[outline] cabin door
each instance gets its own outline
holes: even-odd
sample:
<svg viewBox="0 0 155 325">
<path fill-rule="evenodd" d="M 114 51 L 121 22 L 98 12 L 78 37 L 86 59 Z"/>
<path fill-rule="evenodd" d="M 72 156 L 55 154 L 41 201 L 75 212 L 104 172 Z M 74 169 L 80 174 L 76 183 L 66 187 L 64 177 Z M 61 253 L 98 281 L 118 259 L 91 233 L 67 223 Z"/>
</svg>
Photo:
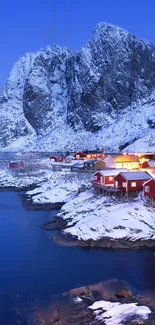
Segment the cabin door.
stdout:
<svg viewBox="0 0 155 325">
<path fill-rule="evenodd" d="M 101 176 L 101 184 L 104 184 L 104 178 L 105 177 Z"/>
</svg>

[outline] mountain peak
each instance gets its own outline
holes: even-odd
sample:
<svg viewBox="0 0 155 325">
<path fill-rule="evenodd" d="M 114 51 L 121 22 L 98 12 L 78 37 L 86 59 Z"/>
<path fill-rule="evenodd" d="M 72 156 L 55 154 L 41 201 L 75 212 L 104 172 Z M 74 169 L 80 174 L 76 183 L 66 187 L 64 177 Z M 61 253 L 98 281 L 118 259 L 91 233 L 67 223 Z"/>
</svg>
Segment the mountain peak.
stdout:
<svg viewBox="0 0 155 325">
<path fill-rule="evenodd" d="M 129 33 L 129 32 L 122 28 L 112 24 L 104 22 L 101 22 L 97 24 L 94 30 L 93 35 L 98 34 L 98 33 L 101 34 L 114 34 L 116 36 L 121 35 L 119 36 L 123 35 L 127 35 L 126 36 L 131 33 Z"/>
<path fill-rule="evenodd" d="M 75 53 L 67 49 L 56 46 L 50 46 L 36 53 L 29 54 L 16 63 L 8 80 L 0 95 L 0 118 L 2 122 L 0 126 L 0 147 L 16 148 L 14 143 L 28 141 L 27 145 L 30 149 L 30 143 L 34 142 L 39 143 L 39 148 L 43 148 L 63 151 L 65 147 L 70 149 L 93 148 L 104 144 L 111 149 L 120 146 L 125 147 L 149 133 L 152 137 L 155 133 L 154 118 L 154 108 L 155 96 L 145 104 L 143 99 L 148 97 L 155 88 L 155 48 L 142 41 L 118 26 L 100 22 L 95 29 L 92 38 L 81 51 Z M 154 143 L 150 138 L 147 142 Z"/>
</svg>

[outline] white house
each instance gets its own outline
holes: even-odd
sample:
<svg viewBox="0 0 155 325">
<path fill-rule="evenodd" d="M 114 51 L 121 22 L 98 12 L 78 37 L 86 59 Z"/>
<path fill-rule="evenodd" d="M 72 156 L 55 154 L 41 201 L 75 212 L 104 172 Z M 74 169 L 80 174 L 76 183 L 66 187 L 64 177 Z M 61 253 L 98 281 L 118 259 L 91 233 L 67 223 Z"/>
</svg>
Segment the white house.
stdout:
<svg viewBox="0 0 155 325">
<path fill-rule="evenodd" d="M 139 168 L 139 159 L 135 155 L 121 154 L 119 155 L 108 155 L 104 160 L 106 163 L 106 167 L 111 168 L 126 168 L 130 170 L 131 169 L 135 169 Z"/>
</svg>

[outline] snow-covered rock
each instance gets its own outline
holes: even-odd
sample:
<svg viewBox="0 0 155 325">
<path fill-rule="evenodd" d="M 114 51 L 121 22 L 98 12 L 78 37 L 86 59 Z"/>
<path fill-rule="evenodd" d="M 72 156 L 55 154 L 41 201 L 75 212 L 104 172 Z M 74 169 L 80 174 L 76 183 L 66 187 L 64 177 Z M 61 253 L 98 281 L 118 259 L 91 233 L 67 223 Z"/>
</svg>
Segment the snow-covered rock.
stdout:
<svg viewBox="0 0 155 325">
<path fill-rule="evenodd" d="M 49 176 L 50 178 L 51 173 L 49 170 L 45 170 L 47 171 L 41 169 L 36 171 L 36 172 L 27 173 L 23 174 L 17 171 L 18 172 L 12 172 L 7 169 L 8 168 L 4 168 L 0 170 L 0 187 L 3 188 L 14 188 L 19 189 L 31 187 L 33 185 L 37 185 L 43 182 L 43 183 L 48 181 Z"/>
<path fill-rule="evenodd" d="M 72 52 L 67 49 L 56 46 L 50 47 L 35 53 L 28 53 L 15 64 L 9 77 L 0 94 L 0 147 L 2 151 L 6 146 L 8 151 L 20 149 L 27 150 L 35 149 L 54 150 L 60 150 L 102 147 L 116 149 L 120 146 L 125 147 L 129 145 L 128 149 L 141 151 L 145 149 L 147 151 L 155 149 L 155 134 L 154 125 L 155 103 L 155 48 L 152 44 L 142 41 L 119 27 L 100 22 L 95 29 L 91 40 L 77 52 Z"/>
<path fill-rule="evenodd" d="M 53 173 L 51 170 L 49 179 L 46 181 L 41 183 L 40 186 L 33 190 L 27 192 L 27 195 L 31 196 L 31 200 L 33 204 L 38 204 L 42 205 L 47 204 L 62 203 L 62 204 L 73 198 L 77 196 L 78 190 L 80 190 L 82 184 L 87 184 L 91 179 L 91 174 L 82 174 L 82 181 L 81 178 L 81 174 L 75 173 L 71 173 L 70 171 L 54 172 Z"/>
<path fill-rule="evenodd" d="M 137 306 L 137 304 L 136 303 L 122 304 L 118 302 L 114 302 L 114 303 L 107 301 L 100 301 L 96 302 L 91 306 L 89 308 L 94 311 L 94 315 L 96 315 L 96 320 L 101 321 L 102 324 L 103 322 L 107 325 L 122 325 L 128 320 L 147 320 L 149 315 L 152 311 L 146 306 Z"/>
<path fill-rule="evenodd" d="M 68 228 L 63 231 L 64 235 L 70 234 L 78 239 L 79 242 L 93 241 L 94 243 L 104 239 L 103 247 L 108 242 L 110 248 L 109 242 L 113 243 L 121 241 L 128 242 L 142 241 L 142 242 L 150 240 L 154 242 L 155 240 L 155 211 L 153 208 L 145 206 L 143 200 L 139 197 L 137 201 L 125 202 L 116 201 L 111 202 L 111 199 L 104 196 L 95 197 L 92 190 L 88 190 L 87 192 L 81 193 L 76 197 L 65 204 L 57 216 L 69 222 L 67 224 Z"/>
</svg>

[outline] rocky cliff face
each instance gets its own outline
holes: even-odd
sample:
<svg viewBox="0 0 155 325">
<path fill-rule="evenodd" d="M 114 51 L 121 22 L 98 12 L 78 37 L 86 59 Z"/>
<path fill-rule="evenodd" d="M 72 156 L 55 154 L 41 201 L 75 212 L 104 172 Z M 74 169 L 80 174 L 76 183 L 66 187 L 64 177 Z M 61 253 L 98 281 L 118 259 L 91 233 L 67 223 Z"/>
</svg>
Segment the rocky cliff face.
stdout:
<svg viewBox="0 0 155 325">
<path fill-rule="evenodd" d="M 1 120 L 0 131 L 0 148 L 6 147 L 13 150 L 17 148 L 63 149 L 70 148 L 76 149 L 84 147 L 106 146 L 110 148 L 117 148 L 121 145 L 126 146 L 130 143 L 136 151 L 139 146 L 136 141 L 140 141 L 140 145 L 144 144 L 152 149 L 154 145 L 155 97 L 154 93 L 155 83 L 155 47 L 151 44 L 138 39 L 122 29 L 115 26 L 100 23 L 95 29 L 91 41 L 78 52 L 74 53 L 68 50 L 57 47 L 50 47 L 33 54 L 28 54 L 16 63 L 5 85 L 0 94 L 0 116 Z"/>
</svg>

